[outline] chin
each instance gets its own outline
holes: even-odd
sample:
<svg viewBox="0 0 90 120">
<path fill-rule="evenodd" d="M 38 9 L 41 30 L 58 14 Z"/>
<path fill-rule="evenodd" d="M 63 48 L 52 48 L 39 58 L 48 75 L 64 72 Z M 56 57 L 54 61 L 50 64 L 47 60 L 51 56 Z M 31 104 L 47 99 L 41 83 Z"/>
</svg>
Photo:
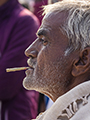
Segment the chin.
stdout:
<svg viewBox="0 0 90 120">
<path fill-rule="evenodd" d="M 30 90 L 29 82 L 27 78 L 25 77 L 23 81 L 23 86 L 25 89 Z"/>
<path fill-rule="evenodd" d="M 27 77 L 25 77 L 23 81 L 23 87 L 28 90 L 36 90 L 36 85 L 34 81 L 33 83 L 33 80 Z"/>
</svg>

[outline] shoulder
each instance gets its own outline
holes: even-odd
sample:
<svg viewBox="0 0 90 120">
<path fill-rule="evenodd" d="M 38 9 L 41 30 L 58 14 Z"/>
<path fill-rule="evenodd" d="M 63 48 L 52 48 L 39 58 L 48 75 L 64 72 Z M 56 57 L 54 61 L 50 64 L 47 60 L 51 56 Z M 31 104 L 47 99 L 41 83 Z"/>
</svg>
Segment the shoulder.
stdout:
<svg viewBox="0 0 90 120">
<path fill-rule="evenodd" d="M 25 8 L 24 8 L 20 11 L 19 16 L 20 17 L 27 18 L 31 19 L 35 21 L 38 21 L 38 19 L 32 12 Z"/>
<path fill-rule="evenodd" d="M 90 103 L 90 91 L 89 93 L 90 89 L 90 80 L 89 82 L 85 82 L 79 85 L 68 92 L 57 99 L 53 105 L 46 111 L 35 120 L 90 120 L 90 107 L 89 109 Z"/>
<path fill-rule="evenodd" d="M 33 24 L 40 25 L 38 18 L 30 11 L 27 9 L 21 6 L 17 7 L 13 10 L 11 17 L 15 20 L 14 21 L 23 23 L 21 22 L 27 22 L 27 24 Z"/>
</svg>

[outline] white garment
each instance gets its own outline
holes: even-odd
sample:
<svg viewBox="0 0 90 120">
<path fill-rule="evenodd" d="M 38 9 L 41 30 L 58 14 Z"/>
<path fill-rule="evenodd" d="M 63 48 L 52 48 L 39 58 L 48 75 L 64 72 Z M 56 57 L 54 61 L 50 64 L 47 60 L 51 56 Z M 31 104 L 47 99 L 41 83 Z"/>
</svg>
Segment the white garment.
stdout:
<svg viewBox="0 0 90 120">
<path fill-rule="evenodd" d="M 58 98 L 52 106 L 47 110 L 36 118 L 36 120 L 90 120 L 90 81 L 86 82 L 85 82 L 77 86 L 65 94 Z"/>
</svg>

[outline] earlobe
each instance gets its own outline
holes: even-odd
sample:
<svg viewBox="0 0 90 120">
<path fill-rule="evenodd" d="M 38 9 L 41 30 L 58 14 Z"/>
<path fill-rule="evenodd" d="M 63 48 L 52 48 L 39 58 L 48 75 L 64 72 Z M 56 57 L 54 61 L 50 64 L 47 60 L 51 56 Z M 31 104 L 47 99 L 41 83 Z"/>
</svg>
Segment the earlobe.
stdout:
<svg viewBox="0 0 90 120">
<path fill-rule="evenodd" d="M 75 60 L 73 63 L 72 74 L 75 78 L 76 77 L 87 72 L 89 70 L 90 66 L 90 47 L 86 48 L 80 52 L 79 57 L 76 59 Z"/>
</svg>

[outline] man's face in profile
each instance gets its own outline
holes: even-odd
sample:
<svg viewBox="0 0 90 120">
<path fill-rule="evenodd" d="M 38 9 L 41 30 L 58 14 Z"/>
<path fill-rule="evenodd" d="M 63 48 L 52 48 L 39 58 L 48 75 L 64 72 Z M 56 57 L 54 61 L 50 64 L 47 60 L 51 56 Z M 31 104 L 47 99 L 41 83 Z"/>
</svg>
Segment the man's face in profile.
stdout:
<svg viewBox="0 0 90 120">
<path fill-rule="evenodd" d="M 23 84 L 25 88 L 30 90 L 34 90 L 48 94 L 52 93 L 52 90 L 54 94 L 56 88 L 61 90 L 61 94 L 63 94 L 63 90 L 68 80 L 71 76 L 70 71 L 72 64 L 72 58 L 64 55 L 66 50 L 68 46 L 68 40 L 66 36 L 62 34 L 60 26 L 62 25 L 65 18 L 65 14 L 64 12 L 56 14 L 52 13 L 45 16 L 42 22 L 42 24 L 40 28 L 37 33 L 37 37 L 38 37 L 34 43 L 28 47 L 25 53 L 31 59 L 28 59 L 28 64 L 30 67 L 30 69 L 26 71 L 26 76 L 23 82 Z"/>
</svg>

